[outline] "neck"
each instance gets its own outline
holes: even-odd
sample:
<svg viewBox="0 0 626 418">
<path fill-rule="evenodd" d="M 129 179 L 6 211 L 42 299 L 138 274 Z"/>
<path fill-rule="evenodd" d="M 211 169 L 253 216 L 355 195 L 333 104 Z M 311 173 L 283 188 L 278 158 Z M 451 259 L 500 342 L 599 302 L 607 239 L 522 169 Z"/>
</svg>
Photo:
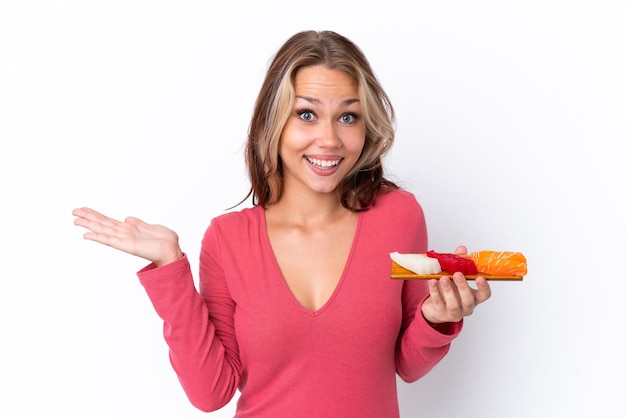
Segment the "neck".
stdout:
<svg viewBox="0 0 626 418">
<path fill-rule="evenodd" d="M 284 222 L 293 223 L 305 226 L 313 226 L 322 224 L 327 225 L 331 222 L 352 212 L 343 207 L 336 193 L 302 194 L 294 192 L 290 193 L 285 193 L 278 202 L 268 207 L 266 211 Z"/>
</svg>

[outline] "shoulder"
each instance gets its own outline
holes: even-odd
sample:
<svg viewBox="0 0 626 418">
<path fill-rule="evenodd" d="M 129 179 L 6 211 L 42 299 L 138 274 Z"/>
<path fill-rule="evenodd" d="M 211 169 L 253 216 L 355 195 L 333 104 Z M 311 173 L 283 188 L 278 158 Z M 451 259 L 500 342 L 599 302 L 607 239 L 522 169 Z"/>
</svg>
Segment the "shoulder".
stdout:
<svg viewBox="0 0 626 418">
<path fill-rule="evenodd" d="M 263 221 L 263 208 L 255 205 L 254 207 L 246 208 L 240 210 L 224 213 L 213 218 L 209 226 L 208 230 L 216 230 L 231 234 L 243 230 L 250 230 L 250 227 L 260 225 Z"/>
<path fill-rule="evenodd" d="M 223 223 L 234 222 L 246 219 L 254 219 L 259 218 L 262 214 L 263 208 L 259 206 L 254 206 L 252 207 L 248 207 L 237 210 L 233 210 L 222 214 L 217 216 L 213 220 L 213 222 L 218 222 Z"/>
<path fill-rule="evenodd" d="M 403 189 L 386 189 L 380 193 L 374 204 L 366 213 L 368 213 L 367 218 L 388 226 L 396 225 L 408 228 L 408 225 L 418 225 L 423 223 L 424 219 L 424 213 L 420 204 L 413 193 Z"/>
<path fill-rule="evenodd" d="M 397 214 L 409 212 L 414 215 L 415 211 L 422 212 L 422 209 L 414 194 L 404 189 L 385 189 L 380 193 L 371 209 L 377 211 L 390 211 Z"/>
<path fill-rule="evenodd" d="M 365 212 L 362 224 L 366 234 L 370 234 L 377 237 L 376 241 L 377 245 L 389 252 L 395 251 L 404 252 L 425 252 L 427 247 L 427 232 L 425 216 L 421 206 L 413 193 L 403 189 L 386 190 L 380 194 L 369 211 Z"/>
<path fill-rule="evenodd" d="M 247 248 L 262 240 L 262 235 L 265 230 L 264 223 L 264 211 L 262 207 L 255 206 L 251 208 L 246 208 L 236 211 L 224 213 L 213 218 L 205 231 L 202 241 L 202 247 L 209 252 L 213 252 L 216 254 L 235 254 L 245 252 Z"/>
</svg>

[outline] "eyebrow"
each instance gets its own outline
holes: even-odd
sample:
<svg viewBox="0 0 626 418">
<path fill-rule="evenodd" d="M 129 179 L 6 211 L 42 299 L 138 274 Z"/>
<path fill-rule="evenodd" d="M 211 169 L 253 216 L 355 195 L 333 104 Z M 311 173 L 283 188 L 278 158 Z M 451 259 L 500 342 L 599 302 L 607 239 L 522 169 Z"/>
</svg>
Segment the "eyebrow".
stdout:
<svg viewBox="0 0 626 418">
<path fill-rule="evenodd" d="M 309 103 L 316 104 L 321 104 L 320 100 L 309 96 L 296 95 L 296 99 L 302 99 L 309 102 Z M 351 98 L 345 100 L 341 102 L 342 105 L 347 107 L 348 106 L 354 103 L 356 103 L 360 101 L 359 99 L 355 98 Z"/>
</svg>

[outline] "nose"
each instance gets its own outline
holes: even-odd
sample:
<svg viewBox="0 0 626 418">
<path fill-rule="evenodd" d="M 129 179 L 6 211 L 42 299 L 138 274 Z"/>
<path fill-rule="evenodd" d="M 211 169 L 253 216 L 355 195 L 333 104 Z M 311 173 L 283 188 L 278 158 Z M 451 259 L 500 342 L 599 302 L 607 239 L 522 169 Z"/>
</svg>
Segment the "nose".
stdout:
<svg viewBox="0 0 626 418">
<path fill-rule="evenodd" d="M 333 121 L 323 121 L 318 124 L 318 129 L 316 143 L 319 146 L 323 148 L 339 148 L 343 145 L 336 125 Z"/>
</svg>

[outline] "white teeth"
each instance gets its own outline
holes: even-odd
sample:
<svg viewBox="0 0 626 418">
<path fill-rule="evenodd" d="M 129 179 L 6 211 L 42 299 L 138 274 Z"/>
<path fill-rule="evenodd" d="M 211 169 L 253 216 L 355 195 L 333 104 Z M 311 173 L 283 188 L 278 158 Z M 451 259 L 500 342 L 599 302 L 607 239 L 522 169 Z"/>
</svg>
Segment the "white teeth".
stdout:
<svg viewBox="0 0 626 418">
<path fill-rule="evenodd" d="M 321 168 L 328 168 L 336 166 L 339 162 L 339 160 L 321 160 L 308 157 L 305 158 L 311 163 Z"/>
</svg>

